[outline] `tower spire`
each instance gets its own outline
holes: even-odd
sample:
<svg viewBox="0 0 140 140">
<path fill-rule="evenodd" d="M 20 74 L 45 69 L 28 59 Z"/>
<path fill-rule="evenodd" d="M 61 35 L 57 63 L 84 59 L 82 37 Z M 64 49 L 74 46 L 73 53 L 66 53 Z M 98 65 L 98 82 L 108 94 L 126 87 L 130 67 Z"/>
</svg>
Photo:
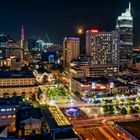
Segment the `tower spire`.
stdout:
<svg viewBox="0 0 140 140">
<path fill-rule="evenodd" d="M 24 40 L 24 26 L 22 24 L 21 29 L 21 40 L 25 41 Z"/>
<path fill-rule="evenodd" d="M 23 43 L 25 38 L 24 33 L 24 26 L 22 24 L 21 29 L 21 48 L 23 48 Z"/>
<path fill-rule="evenodd" d="M 131 14 L 131 2 L 129 2 L 129 11 Z"/>
</svg>

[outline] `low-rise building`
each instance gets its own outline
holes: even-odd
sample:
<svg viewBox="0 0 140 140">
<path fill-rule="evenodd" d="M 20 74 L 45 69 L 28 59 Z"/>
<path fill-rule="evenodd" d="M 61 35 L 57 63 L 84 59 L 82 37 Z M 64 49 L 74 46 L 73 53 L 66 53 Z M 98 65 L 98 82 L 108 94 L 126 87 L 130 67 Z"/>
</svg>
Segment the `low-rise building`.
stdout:
<svg viewBox="0 0 140 140">
<path fill-rule="evenodd" d="M 71 81 L 71 91 L 76 93 L 76 92 L 80 93 L 81 96 L 85 97 L 89 97 L 93 95 L 94 91 L 104 91 L 108 90 L 109 92 L 110 88 L 110 82 L 109 84 L 108 79 L 104 78 L 105 79 L 99 78 L 97 78 L 87 77 L 82 79 L 80 78 L 72 78 Z"/>
<path fill-rule="evenodd" d="M 5 59 L 1 59 L 0 62 L 0 69 L 3 70 L 3 69 L 6 70 L 20 70 L 21 68 L 21 66 L 23 62 L 22 61 L 18 61 L 16 57 L 15 56 L 11 56 L 11 57 Z"/>
<path fill-rule="evenodd" d="M 85 71 L 80 68 L 81 67 L 76 66 L 74 68 L 73 66 L 70 70 L 71 77 L 76 78 L 81 78 L 85 77 Z"/>
<path fill-rule="evenodd" d="M 35 76 L 33 75 L 31 71 L 27 70 L 16 71 L 12 70 L 14 71 L 0 71 L 0 94 L 1 98 L 3 96 L 14 96 L 12 95 L 22 96 L 28 98 L 32 98 L 32 95 L 36 93 L 37 85 Z"/>
<path fill-rule="evenodd" d="M 108 76 L 117 76 L 118 74 L 118 70 L 119 72 L 118 66 L 106 65 L 92 65 L 94 66 L 90 66 L 87 72 L 88 72 L 87 75 L 88 76 L 93 77 Z"/>
<path fill-rule="evenodd" d="M 28 118 L 24 120 L 21 121 L 20 124 L 23 125 L 24 133 L 25 136 L 32 134 L 30 133 L 41 134 L 41 120 L 39 119 L 34 118 L 30 117 L 31 118 Z"/>
<path fill-rule="evenodd" d="M 58 107 L 54 106 L 50 106 L 49 108 L 45 109 L 46 110 L 42 112 L 44 112 L 44 116 L 49 126 L 50 134 L 51 138 L 49 139 L 56 140 L 78 140 L 78 137 L 74 132 L 72 128 L 73 128 L 72 126 L 67 119 L 61 112 Z"/>
<path fill-rule="evenodd" d="M 42 120 L 43 117 L 40 109 L 36 108 L 36 109 L 30 106 L 27 106 L 23 105 L 25 106 L 20 106 L 18 110 L 16 116 L 17 114 L 16 123 L 16 131 L 19 137 L 23 137 L 33 135 L 41 134 L 42 122 L 43 118 Z"/>
</svg>

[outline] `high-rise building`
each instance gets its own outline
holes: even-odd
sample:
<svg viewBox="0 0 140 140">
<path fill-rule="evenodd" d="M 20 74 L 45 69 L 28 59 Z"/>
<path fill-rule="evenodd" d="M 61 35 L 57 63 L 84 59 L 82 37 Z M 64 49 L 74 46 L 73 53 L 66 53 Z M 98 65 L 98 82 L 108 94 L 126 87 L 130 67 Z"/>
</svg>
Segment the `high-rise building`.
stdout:
<svg viewBox="0 0 140 140">
<path fill-rule="evenodd" d="M 5 48 L 7 48 L 7 44 L 12 43 L 15 41 L 8 35 L 4 34 L 0 34 L 0 59 L 4 59 L 5 52 Z"/>
<path fill-rule="evenodd" d="M 64 38 L 63 47 L 63 52 L 64 66 L 69 66 L 72 60 L 74 59 L 78 59 L 80 55 L 80 39 L 76 37 L 66 37 Z"/>
<path fill-rule="evenodd" d="M 129 8 L 125 10 L 127 11 L 123 13 L 122 14 L 122 15 L 118 17 L 117 21 L 116 22 L 116 30 L 120 32 L 120 53 L 119 57 L 121 62 L 128 62 L 125 60 L 130 60 L 132 57 L 133 41 L 133 18 L 131 14 L 131 3 L 129 3 Z"/>
<path fill-rule="evenodd" d="M 9 44 L 7 48 L 5 48 L 4 54 L 5 58 L 10 58 L 11 56 L 15 56 L 14 57 L 18 59 L 16 60 L 20 60 L 18 61 L 23 60 L 23 51 L 24 53 L 23 48 L 19 48 L 21 47 L 16 44 Z"/>
<path fill-rule="evenodd" d="M 107 72 L 116 73 L 118 72 L 118 67 L 119 61 L 118 57 L 119 53 L 119 34 L 117 31 L 105 32 L 100 32 L 97 30 L 90 30 L 86 31 L 86 55 L 90 57 L 91 69 L 88 71 L 93 71 L 93 76 L 100 76 L 104 73 L 109 73 Z"/>
<path fill-rule="evenodd" d="M 29 38 L 28 41 L 28 51 L 30 51 L 30 52 L 34 50 L 35 47 L 36 49 L 36 44 L 37 40 L 36 37 L 32 36 L 34 37 Z"/>
</svg>

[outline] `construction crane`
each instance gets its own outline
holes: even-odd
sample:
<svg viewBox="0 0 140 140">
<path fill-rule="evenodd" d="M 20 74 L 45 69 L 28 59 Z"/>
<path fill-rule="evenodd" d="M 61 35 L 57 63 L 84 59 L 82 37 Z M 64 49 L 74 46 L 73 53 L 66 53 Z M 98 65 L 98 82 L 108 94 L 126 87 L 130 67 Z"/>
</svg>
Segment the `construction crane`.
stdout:
<svg viewBox="0 0 140 140">
<path fill-rule="evenodd" d="M 46 38 L 47 36 L 48 43 L 52 43 L 51 42 L 47 33 L 45 33 Z"/>
</svg>

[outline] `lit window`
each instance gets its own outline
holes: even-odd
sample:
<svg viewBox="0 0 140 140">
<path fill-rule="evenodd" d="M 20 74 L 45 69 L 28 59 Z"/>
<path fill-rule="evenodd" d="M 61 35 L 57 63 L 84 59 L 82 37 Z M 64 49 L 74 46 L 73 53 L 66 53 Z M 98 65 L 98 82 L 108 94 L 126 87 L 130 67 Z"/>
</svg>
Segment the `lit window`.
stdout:
<svg viewBox="0 0 140 140">
<path fill-rule="evenodd" d="M 6 111 L 6 109 L 1 109 L 2 112 Z"/>
<path fill-rule="evenodd" d="M 13 109 L 10 108 L 8 109 L 7 110 L 7 111 L 11 111 Z"/>
<path fill-rule="evenodd" d="M 12 115 L 9 115 L 6 117 L 11 118 L 12 118 Z"/>
<path fill-rule="evenodd" d="M 6 116 L 1 116 L 2 119 L 6 118 Z"/>
</svg>

